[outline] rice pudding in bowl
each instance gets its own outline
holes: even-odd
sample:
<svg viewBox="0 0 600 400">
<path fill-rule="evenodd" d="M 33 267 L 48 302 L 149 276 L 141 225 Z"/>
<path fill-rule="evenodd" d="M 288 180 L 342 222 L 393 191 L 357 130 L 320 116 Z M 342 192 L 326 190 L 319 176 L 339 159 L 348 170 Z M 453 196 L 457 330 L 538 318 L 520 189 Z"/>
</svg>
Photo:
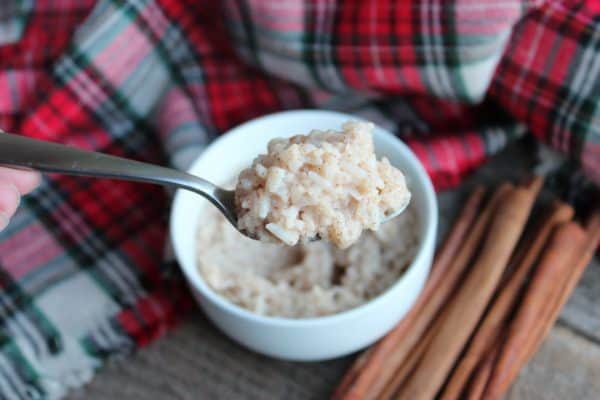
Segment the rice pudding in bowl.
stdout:
<svg viewBox="0 0 600 400">
<path fill-rule="evenodd" d="M 337 305 L 326 312 L 302 311 L 304 316 L 297 318 L 275 316 L 264 307 L 262 314 L 250 311 L 225 298 L 211 287 L 198 268 L 197 236 L 206 226 L 210 230 L 212 205 L 192 193 L 180 190 L 176 193 L 171 214 L 171 238 L 177 259 L 197 301 L 208 317 L 227 335 L 239 343 L 255 351 L 274 357 L 290 360 L 324 360 L 349 354 L 371 344 L 390 330 L 408 311 L 422 289 L 431 265 L 437 226 L 437 204 L 431 181 L 415 156 L 400 140 L 376 125 L 372 134 L 377 157 L 385 157 L 405 174 L 407 185 L 411 193 L 411 205 L 404 213 L 414 212 L 418 235 L 412 259 L 386 289 L 358 305 Z M 308 132 L 312 129 L 337 129 L 346 121 L 357 117 L 334 112 L 306 110 L 278 113 L 247 122 L 225 134 L 210 145 L 190 167 L 189 172 L 219 184 L 229 183 L 236 172 L 248 167 L 257 155 L 263 153 L 269 141 L 279 136 L 291 136 L 298 132 Z M 240 251 L 236 256 L 250 260 L 254 255 Z M 327 314 L 309 318 L 306 314 Z"/>
<path fill-rule="evenodd" d="M 350 248 L 340 249 L 324 240 L 298 245 L 292 247 L 280 244 L 263 243 L 243 236 L 215 208 L 206 210 L 202 226 L 198 229 L 197 250 L 198 270 L 211 288 L 231 302 L 252 312 L 263 315 L 292 318 L 314 317 L 337 313 L 358 306 L 381 293 L 397 280 L 414 258 L 419 241 L 420 234 L 415 210 L 410 206 L 404 213 L 379 227 L 377 231 L 366 231 Z"/>
</svg>

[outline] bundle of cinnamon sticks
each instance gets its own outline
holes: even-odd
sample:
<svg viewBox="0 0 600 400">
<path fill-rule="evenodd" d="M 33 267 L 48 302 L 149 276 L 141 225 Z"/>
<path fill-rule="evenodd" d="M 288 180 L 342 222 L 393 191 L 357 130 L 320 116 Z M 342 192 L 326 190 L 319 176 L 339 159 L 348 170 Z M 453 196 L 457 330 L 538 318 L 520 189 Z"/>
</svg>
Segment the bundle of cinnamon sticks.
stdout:
<svg viewBox="0 0 600 400">
<path fill-rule="evenodd" d="M 594 253 L 600 237 L 600 212 L 593 213 L 583 226 L 573 220 L 574 212 L 570 205 L 557 201 L 543 207 L 542 216 L 534 222 L 530 215 L 543 183 L 541 178 L 537 177 L 515 186 L 507 182 L 496 188 L 486 201 L 485 189 L 479 186 L 470 195 L 436 256 L 428 282 L 413 308 L 390 333 L 358 357 L 346 374 L 333 395 L 336 400 L 439 399 L 500 399 L 517 376 L 521 367 L 531 359 L 545 338 Z"/>
</svg>

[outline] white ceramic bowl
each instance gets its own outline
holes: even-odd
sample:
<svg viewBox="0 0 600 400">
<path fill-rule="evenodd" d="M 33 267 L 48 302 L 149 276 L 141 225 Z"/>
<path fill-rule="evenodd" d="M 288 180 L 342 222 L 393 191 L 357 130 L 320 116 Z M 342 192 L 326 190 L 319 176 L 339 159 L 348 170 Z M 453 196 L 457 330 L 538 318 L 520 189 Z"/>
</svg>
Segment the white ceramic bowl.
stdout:
<svg viewBox="0 0 600 400">
<path fill-rule="evenodd" d="M 313 361 L 329 359 L 349 354 L 369 345 L 387 333 L 407 312 L 421 291 L 431 266 L 438 220 L 437 202 L 431 181 L 420 163 L 407 146 L 389 132 L 377 126 L 372 134 L 378 157 L 385 156 L 405 173 L 412 195 L 412 202 L 417 209 L 420 220 L 421 240 L 417 255 L 407 271 L 386 291 L 363 305 L 335 315 L 304 319 L 295 319 L 259 316 L 231 303 L 212 290 L 205 282 L 196 267 L 195 239 L 197 230 L 201 228 L 203 210 L 212 206 L 199 196 L 188 191 L 180 190 L 176 193 L 171 214 L 171 237 L 177 259 L 197 301 L 208 316 L 225 334 L 246 347 L 263 354 L 282 359 L 302 361 Z M 270 139 L 308 133 L 312 129 L 340 129 L 342 124 L 349 119 L 361 119 L 350 115 L 328 111 L 301 110 L 277 113 L 249 121 L 231 130 L 210 145 L 192 165 L 188 171 L 217 184 L 227 182 L 238 172 L 249 165 L 258 154 L 266 152 L 266 145 Z"/>
</svg>

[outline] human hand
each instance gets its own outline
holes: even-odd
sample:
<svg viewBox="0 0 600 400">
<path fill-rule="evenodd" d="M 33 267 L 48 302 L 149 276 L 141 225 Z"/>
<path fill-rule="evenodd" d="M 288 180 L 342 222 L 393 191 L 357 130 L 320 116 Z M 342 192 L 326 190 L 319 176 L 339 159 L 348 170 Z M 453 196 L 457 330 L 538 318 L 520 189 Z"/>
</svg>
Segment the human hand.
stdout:
<svg viewBox="0 0 600 400">
<path fill-rule="evenodd" d="M 20 197 L 29 193 L 38 186 L 41 179 L 40 173 L 33 171 L 26 171 L 0 167 L 0 231 L 8 225 L 20 202 Z"/>
</svg>

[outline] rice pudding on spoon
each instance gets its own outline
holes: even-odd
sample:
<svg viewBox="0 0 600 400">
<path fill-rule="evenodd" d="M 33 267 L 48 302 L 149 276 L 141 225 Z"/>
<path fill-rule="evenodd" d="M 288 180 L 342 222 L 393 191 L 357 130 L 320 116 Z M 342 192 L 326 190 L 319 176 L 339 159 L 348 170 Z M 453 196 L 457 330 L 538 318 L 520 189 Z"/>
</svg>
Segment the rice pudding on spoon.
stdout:
<svg viewBox="0 0 600 400">
<path fill-rule="evenodd" d="M 251 166 L 240 173 L 235 192 L 239 229 L 263 242 L 282 243 L 291 246 L 319 238 L 330 242 L 340 248 L 347 248 L 359 238 L 363 230 L 376 231 L 387 216 L 405 208 L 408 204 L 411 196 L 406 184 L 404 175 L 384 158 L 378 161 L 375 156 L 372 135 L 373 123 L 351 121 L 344 124 L 341 131 L 324 131 L 314 130 L 307 135 L 299 135 L 286 139 L 275 139 L 268 143 L 268 153 L 258 156 Z"/>
</svg>

